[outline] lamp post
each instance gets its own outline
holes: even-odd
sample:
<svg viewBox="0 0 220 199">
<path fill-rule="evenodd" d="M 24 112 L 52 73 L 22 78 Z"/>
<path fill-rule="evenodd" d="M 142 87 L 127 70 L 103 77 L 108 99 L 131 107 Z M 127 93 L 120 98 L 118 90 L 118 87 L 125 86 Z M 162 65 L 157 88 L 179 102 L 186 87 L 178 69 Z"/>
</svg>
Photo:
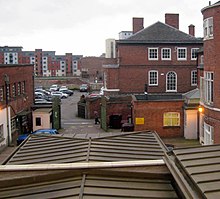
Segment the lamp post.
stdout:
<svg viewBox="0 0 220 199">
<path fill-rule="evenodd" d="M 5 89 L 6 103 L 6 118 L 7 130 L 7 134 L 8 146 L 10 146 L 10 138 L 9 123 L 9 119 L 8 106 L 8 102 L 9 98 L 8 94 L 10 93 L 8 93 L 9 87 L 9 76 L 6 74 L 4 74 Z"/>
</svg>

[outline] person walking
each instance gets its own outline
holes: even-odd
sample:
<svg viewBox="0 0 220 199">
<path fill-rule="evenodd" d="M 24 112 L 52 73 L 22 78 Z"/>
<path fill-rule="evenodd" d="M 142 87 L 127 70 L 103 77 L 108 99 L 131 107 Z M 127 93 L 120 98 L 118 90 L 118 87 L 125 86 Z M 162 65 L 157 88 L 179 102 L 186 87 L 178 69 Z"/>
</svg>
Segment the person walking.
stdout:
<svg viewBox="0 0 220 199">
<path fill-rule="evenodd" d="M 96 111 L 94 111 L 95 123 L 96 124 L 100 124 L 98 112 Z"/>
</svg>

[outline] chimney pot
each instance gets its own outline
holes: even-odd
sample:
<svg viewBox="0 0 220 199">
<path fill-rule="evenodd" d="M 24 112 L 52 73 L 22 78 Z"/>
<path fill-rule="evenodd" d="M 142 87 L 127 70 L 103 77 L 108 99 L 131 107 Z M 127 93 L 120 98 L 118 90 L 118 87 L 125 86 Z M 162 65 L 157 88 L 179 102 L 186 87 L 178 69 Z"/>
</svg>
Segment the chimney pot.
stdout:
<svg viewBox="0 0 220 199">
<path fill-rule="evenodd" d="M 195 26 L 191 24 L 192 25 L 187 26 L 189 27 L 189 35 L 195 36 Z"/>
</svg>

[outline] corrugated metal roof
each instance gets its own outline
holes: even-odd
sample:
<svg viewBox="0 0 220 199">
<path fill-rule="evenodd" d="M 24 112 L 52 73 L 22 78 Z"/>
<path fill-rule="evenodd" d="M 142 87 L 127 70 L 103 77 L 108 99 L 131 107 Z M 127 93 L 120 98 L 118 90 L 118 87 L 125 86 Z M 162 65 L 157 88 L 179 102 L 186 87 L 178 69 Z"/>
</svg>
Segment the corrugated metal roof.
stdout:
<svg viewBox="0 0 220 199">
<path fill-rule="evenodd" d="M 110 136 L 99 138 L 81 139 L 56 136 L 38 135 L 32 135 L 27 139 L 25 143 L 21 145 L 15 153 L 3 164 L 12 164 L 16 165 L 21 164 L 54 163 L 67 163 L 82 162 L 97 161 L 104 162 L 142 160 L 147 160 L 162 159 L 166 148 L 162 142 L 156 134 L 151 132 L 132 132 L 130 133 L 125 133 L 120 135 Z"/>
<path fill-rule="evenodd" d="M 209 146 L 203 146 L 187 148 L 176 149 L 173 151 L 175 158 L 175 164 L 183 174 L 193 189 L 198 191 L 202 193 L 200 197 L 213 199 L 220 198 L 220 145 L 211 145 Z"/>
<path fill-rule="evenodd" d="M 58 178 L 50 180 L 45 179 L 40 182 L 36 183 L 31 183 L 23 185 L 17 186 L 12 186 L 5 188 L 0 188 L 0 198 L 20 198 L 24 199 L 33 198 L 80 198 L 84 199 L 88 198 L 92 199 L 103 198 L 101 199 L 114 198 L 158 198 L 165 199 L 178 198 L 178 197 L 172 185 L 171 186 L 171 181 L 163 179 L 149 179 L 145 177 L 124 177 L 105 175 L 85 174 L 81 173 L 72 177 L 68 177 L 64 178 Z"/>
<path fill-rule="evenodd" d="M 33 169 L 33 172 L 25 170 L 19 170 L 19 172 L 7 171 L 0 172 L 1 179 L 0 182 L 0 198 L 20 198 L 24 199 L 31 198 L 85 198 L 95 199 L 100 198 L 104 199 L 111 198 L 159 198 L 164 199 L 179 198 L 172 182 L 172 177 L 164 164 L 160 165 L 154 164 L 147 166 L 147 164 L 141 166 L 117 167 L 105 168 L 101 162 L 98 168 L 80 168 L 73 170 L 47 170 L 37 171 Z M 95 164 L 91 161 L 102 162 L 111 161 L 113 162 L 127 160 L 134 164 L 134 160 L 161 160 L 166 148 L 156 133 L 150 132 L 134 132 L 113 136 L 108 136 L 101 138 L 82 139 L 53 136 L 45 136 L 45 135 L 29 137 L 24 144 L 19 147 L 15 154 L 10 157 L 6 164 L 15 166 L 25 164 L 48 163 L 91 162 L 87 164 Z M 49 166 L 45 164 L 46 170 Z"/>
</svg>

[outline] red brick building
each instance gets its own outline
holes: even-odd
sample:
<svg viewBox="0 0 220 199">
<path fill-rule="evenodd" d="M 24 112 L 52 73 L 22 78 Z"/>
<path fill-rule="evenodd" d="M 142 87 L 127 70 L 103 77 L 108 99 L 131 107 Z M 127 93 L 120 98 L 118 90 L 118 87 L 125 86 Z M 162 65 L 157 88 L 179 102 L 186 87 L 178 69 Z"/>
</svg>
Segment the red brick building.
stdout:
<svg viewBox="0 0 220 199">
<path fill-rule="evenodd" d="M 158 95 L 137 95 L 133 98 L 132 105 L 132 117 L 134 125 L 134 131 L 148 130 L 155 131 L 162 137 L 183 137 L 184 133 L 184 109 L 183 111 L 184 100 L 181 95 L 162 95 L 156 94 Z"/>
<path fill-rule="evenodd" d="M 81 73 L 80 68 L 78 63 L 79 59 L 83 57 L 82 55 L 72 55 L 72 53 L 67 53 L 64 55 L 55 55 L 55 51 L 44 51 L 41 49 L 35 49 L 35 51 L 22 51 L 22 47 L 8 46 L 2 46 L 4 47 L 0 47 L 0 64 L 33 64 L 34 66 L 34 72 L 36 76 L 80 76 Z"/>
<path fill-rule="evenodd" d="M 219 69 L 220 62 L 220 58 L 219 54 L 220 48 L 220 23 L 219 25 L 220 17 L 220 0 L 217 3 L 210 5 L 202 9 L 204 29 L 204 74 L 201 78 L 201 86 L 200 90 L 201 94 L 201 99 L 200 103 L 202 107 L 200 117 L 200 142 L 206 145 L 211 144 L 215 144 L 220 143 L 220 135 L 219 131 L 220 123 L 220 96 L 219 92 L 220 84 L 220 67 Z"/>
<path fill-rule="evenodd" d="M 82 74 L 82 78 L 87 78 L 91 81 L 89 82 L 95 82 L 97 79 L 97 82 L 103 82 L 104 74 L 103 69 L 103 65 L 107 65 L 116 63 L 116 60 L 112 58 L 98 57 L 84 57 L 80 59 L 79 63 L 81 70 Z"/>
<path fill-rule="evenodd" d="M 179 14 L 165 14 L 165 23 L 157 22 L 148 27 L 143 30 L 143 18 L 133 18 L 133 28 L 134 34 L 130 37 L 123 40 L 119 40 L 116 42 L 117 56 L 117 62 L 115 65 L 105 66 L 105 87 L 110 91 L 113 89 L 118 89 L 119 93 L 143 93 L 146 91 L 149 93 L 184 93 L 197 87 L 197 74 L 196 51 L 203 46 L 203 40 L 194 36 L 195 31 L 193 25 L 189 25 L 189 35 L 179 30 Z"/>
<path fill-rule="evenodd" d="M 16 132 L 23 132 L 25 127 L 32 128 L 31 113 L 31 107 L 33 103 L 34 93 L 33 89 L 34 85 L 33 72 L 33 65 L 27 64 L 10 64 L 6 65 L 0 65 L 0 125 L 0 148 L 10 144 Z"/>
</svg>

